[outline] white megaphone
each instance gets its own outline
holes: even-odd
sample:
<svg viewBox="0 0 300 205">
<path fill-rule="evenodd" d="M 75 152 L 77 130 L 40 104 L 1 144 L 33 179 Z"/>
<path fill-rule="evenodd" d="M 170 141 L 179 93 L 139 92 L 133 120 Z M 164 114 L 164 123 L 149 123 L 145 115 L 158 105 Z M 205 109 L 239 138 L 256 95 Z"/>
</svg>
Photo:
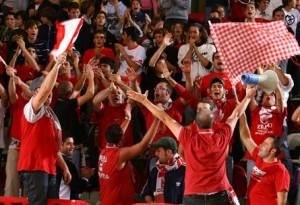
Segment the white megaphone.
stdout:
<svg viewBox="0 0 300 205">
<path fill-rule="evenodd" d="M 266 70 L 262 75 L 250 74 L 251 73 L 243 74 L 241 77 L 242 81 L 246 84 L 252 84 L 259 85 L 262 90 L 268 94 L 272 93 L 276 88 L 279 82 L 278 76 L 277 76 L 276 72 L 271 70 Z"/>
</svg>

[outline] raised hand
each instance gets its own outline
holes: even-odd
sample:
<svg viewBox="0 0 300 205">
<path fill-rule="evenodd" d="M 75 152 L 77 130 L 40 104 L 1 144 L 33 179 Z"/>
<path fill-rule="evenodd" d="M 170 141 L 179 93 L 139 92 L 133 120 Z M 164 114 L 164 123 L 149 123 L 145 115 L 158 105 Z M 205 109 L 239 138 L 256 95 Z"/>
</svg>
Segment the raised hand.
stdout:
<svg viewBox="0 0 300 205">
<path fill-rule="evenodd" d="M 144 94 L 143 94 L 136 92 L 132 90 L 128 90 L 130 91 L 127 91 L 127 94 L 128 98 L 133 100 L 142 104 L 147 100 L 148 92 L 147 90 Z"/>
<path fill-rule="evenodd" d="M 16 36 L 15 40 L 18 45 L 21 49 L 24 49 L 25 47 L 25 43 L 23 39 L 23 37 L 18 35 L 19 36 Z"/>
<path fill-rule="evenodd" d="M 172 34 L 171 33 L 167 33 L 167 35 L 166 33 L 163 40 L 163 44 L 166 46 L 168 46 L 172 44 L 173 43 Z"/>
<path fill-rule="evenodd" d="M 181 68 L 182 72 L 186 73 L 190 73 L 191 72 L 192 64 L 191 59 L 186 58 L 184 59 L 183 60 L 183 66 Z"/>
<path fill-rule="evenodd" d="M 66 61 L 67 53 L 65 52 L 61 54 L 60 54 L 57 58 L 56 60 L 58 64 L 61 64 L 65 62 Z"/>
<path fill-rule="evenodd" d="M 128 69 L 126 71 L 127 76 L 130 81 L 135 81 L 137 77 L 137 75 L 135 71 L 132 67 L 128 67 Z"/>
<path fill-rule="evenodd" d="M 117 83 L 122 82 L 121 77 L 119 74 L 110 74 L 109 79 L 110 80 L 113 82 Z"/>
<path fill-rule="evenodd" d="M 12 67 L 11 66 L 7 66 L 6 70 L 6 74 L 11 77 L 13 77 L 17 71 Z"/>
</svg>

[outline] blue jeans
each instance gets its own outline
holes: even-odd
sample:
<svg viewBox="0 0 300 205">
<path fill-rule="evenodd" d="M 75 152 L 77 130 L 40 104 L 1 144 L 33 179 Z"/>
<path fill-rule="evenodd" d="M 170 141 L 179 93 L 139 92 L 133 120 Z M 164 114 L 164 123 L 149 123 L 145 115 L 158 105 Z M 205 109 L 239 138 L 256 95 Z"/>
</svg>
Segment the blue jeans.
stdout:
<svg viewBox="0 0 300 205">
<path fill-rule="evenodd" d="M 29 205 L 43 205 L 47 204 L 47 199 L 50 198 L 58 198 L 58 190 L 56 186 L 56 177 L 55 175 L 51 175 L 45 172 L 41 171 L 25 171 L 21 172 L 21 180 L 22 178 L 24 188 L 27 192 L 29 203 Z"/>
<path fill-rule="evenodd" d="M 198 194 L 192 195 L 185 195 L 183 199 L 183 204 L 186 205 L 230 205 L 229 198 L 229 197 L 226 191 L 222 191 L 211 195 L 196 195 Z"/>
</svg>

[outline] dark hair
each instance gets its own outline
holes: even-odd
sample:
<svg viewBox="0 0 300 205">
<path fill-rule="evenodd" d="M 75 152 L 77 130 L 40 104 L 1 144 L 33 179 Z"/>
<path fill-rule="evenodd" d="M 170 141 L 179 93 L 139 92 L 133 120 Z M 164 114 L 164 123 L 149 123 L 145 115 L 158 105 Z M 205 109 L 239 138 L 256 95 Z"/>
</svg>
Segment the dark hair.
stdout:
<svg viewBox="0 0 300 205">
<path fill-rule="evenodd" d="M 67 142 L 65 141 L 69 138 L 74 138 L 71 136 L 63 136 L 62 139 L 62 143 Z"/>
<path fill-rule="evenodd" d="M 280 7 L 275 8 L 272 13 L 272 17 L 274 17 L 277 12 L 285 12 L 281 9 L 283 9 L 283 6 L 278 6 Z"/>
<path fill-rule="evenodd" d="M 200 103 L 209 104 L 210 108 L 210 110 L 213 110 L 214 106 L 214 105 L 211 99 L 207 98 L 205 98 L 201 99 L 198 103 L 199 104 Z"/>
<path fill-rule="evenodd" d="M 58 96 L 58 97 L 62 99 L 66 99 L 72 94 L 72 90 L 70 90 L 70 83 L 71 85 L 73 84 L 69 81 L 67 80 L 63 80 L 65 81 L 60 82 L 57 88 Z"/>
<path fill-rule="evenodd" d="M 96 34 L 104 34 L 105 38 L 106 36 L 106 32 L 103 30 L 99 30 L 99 29 L 93 32 L 93 39 L 94 39 Z"/>
<path fill-rule="evenodd" d="M 269 137 L 273 139 L 273 144 L 272 148 L 276 149 L 275 157 L 278 157 L 281 152 L 281 147 L 282 147 L 280 138 L 278 136 L 272 135 Z"/>
<path fill-rule="evenodd" d="M 104 14 L 105 18 L 107 17 L 107 13 L 101 10 L 98 12 L 97 13 L 95 17 L 99 14 Z"/>
<path fill-rule="evenodd" d="M 28 18 L 26 11 L 18 11 L 15 16 L 17 18 L 19 15 L 22 19 L 24 23 Z"/>
<path fill-rule="evenodd" d="M 223 85 L 224 87 L 224 80 L 222 78 L 217 77 L 213 78 L 210 82 L 210 88 L 213 84 L 218 83 L 219 83 Z"/>
<path fill-rule="evenodd" d="M 139 39 L 139 31 L 133 26 L 131 26 L 126 28 L 122 31 L 128 35 L 126 36 L 130 36 L 133 41 L 138 41 Z"/>
<path fill-rule="evenodd" d="M 10 11 L 6 13 L 5 12 L 4 19 L 6 19 L 6 17 L 11 15 L 15 17 L 14 18 L 16 17 L 15 13 L 11 11 Z"/>
<path fill-rule="evenodd" d="M 30 20 L 26 21 L 24 26 L 25 30 L 26 30 L 34 26 L 37 26 L 38 28 L 38 24 L 37 21 L 36 21 L 32 19 L 28 19 Z"/>
<path fill-rule="evenodd" d="M 106 141 L 109 143 L 115 144 L 119 144 L 121 139 L 123 135 L 123 131 L 119 124 L 116 123 L 111 125 L 106 129 Z"/>
<path fill-rule="evenodd" d="M 166 31 L 162 28 L 157 28 L 159 29 L 155 29 L 153 33 L 153 37 L 155 37 L 156 34 L 160 34 L 164 36 L 165 32 Z"/>
<path fill-rule="evenodd" d="M 79 9 L 80 7 L 78 3 L 77 2 L 73 2 L 73 1 L 69 3 L 67 7 L 69 12 L 70 10 L 74 9 Z"/>
<path fill-rule="evenodd" d="M 196 27 L 198 30 L 200 34 L 200 43 L 202 44 L 207 43 L 208 39 L 208 34 L 206 29 L 205 28 L 205 27 L 198 23 L 193 23 L 189 25 L 188 30 L 192 27 Z"/>
<path fill-rule="evenodd" d="M 167 89 L 170 95 L 172 95 L 173 91 L 173 87 L 171 86 L 167 80 L 164 79 L 162 80 L 156 84 L 156 86 L 160 83 L 165 83 L 167 87 Z"/>
<path fill-rule="evenodd" d="M 81 14 L 86 14 L 88 10 L 91 6 L 95 7 L 94 3 L 92 2 L 94 1 L 87 0 L 85 1 L 83 1 L 80 6 L 80 10 Z"/>
<path fill-rule="evenodd" d="M 100 64 L 105 64 L 109 65 L 111 70 L 114 71 L 115 67 L 115 63 L 114 60 L 108 57 L 102 57 L 100 60 L 99 64 L 102 65 Z"/>
<path fill-rule="evenodd" d="M 39 12 L 39 16 L 42 17 L 44 17 L 51 21 L 53 23 L 55 22 L 56 18 L 56 12 L 54 8 L 50 7 L 46 7 L 44 8 Z"/>
</svg>

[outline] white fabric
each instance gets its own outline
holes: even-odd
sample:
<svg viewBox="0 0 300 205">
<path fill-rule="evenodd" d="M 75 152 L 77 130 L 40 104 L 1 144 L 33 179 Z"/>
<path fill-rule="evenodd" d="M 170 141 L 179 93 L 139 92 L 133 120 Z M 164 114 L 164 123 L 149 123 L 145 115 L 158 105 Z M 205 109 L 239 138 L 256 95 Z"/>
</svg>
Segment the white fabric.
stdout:
<svg viewBox="0 0 300 205">
<path fill-rule="evenodd" d="M 61 199 L 70 200 L 71 192 L 70 186 L 66 184 L 65 183 L 63 179 L 61 179 L 61 181 L 59 189 L 59 199 Z"/>
<path fill-rule="evenodd" d="M 280 86 L 282 94 L 282 98 L 284 107 L 287 107 L 287 102 L 289 97 L 289 93 L 292 89 L 294 86 L 294 82 L 290 74 L 284 74 L 288 79 L 289 82 L 287 86 L 281 85 L 283 84 L 279 81 Z"/>
<path fill-rule="evenodd" d="M 127 45 L 125 48 L 125 50 L 128 56 L 136 62 L 142 65 L 146 57 L 146 53 L 145 48 L 139 45 L 136 48 L 132 49 L 128 49 Z M 127 76 L 127 74 L 126 72 L 129 66 L 128 65 L 126 61 L 122 55 L 121 56 L 121 62 L 120 67 L 118 71 L 118 74 L 122 76 Z M 141 67 L 135 72 L 138 74 L 140 74 L 142 70 Z"/>
<path fill-rule="evenodd" d="M 295 35 L 296 35 L 296 31 L 297 25 L 300 20 L 300 12 L 296 9 L 293 8 L 289 11 L 285 11 L 287 10 L 283 9 L 285 15 L 284 19 L 287 26 L 288 26 L 293 30 L 294 34 Z"/>
<path fill-rule="evenodd" d="M 267 20 L 271 20 L 272 19 L 272 15 L 267 14 L 269 13 L 264 12 L 264 13 L 258 10 L 257 11 L 255 17 L 255 18 L 259 18 Z"/>
<path fill-rule="evenodd" d="M 57 32 L 57 36 L 63 35 L 64 35 L 63 39 L 60 39 L 57 37 L 57 41 L 55 45 L 53 50 L 51 52 L 52 55 L 56 57 L 63 53 L 64 52 L 69 49 L 76 40 L 78 36 L 79 32 L 80 29 L 83 23 L 83 19 L 79 18 L 75 18 L 77 19 L 72 19 L 67 21 L 61 22 L 63 23 L 58 23 L 57 26 L 58 31 Z"/>
<path fill-rule="evenodd" d="M 32 105 L 32 101 L 34 97 L 32 97 L 29 102 L 25 105 L 23 112 L 24 112 L 25 119 L 30 123 L 34 123 L 36 122 L 40 119 L 45 115 L 47 115 L 45 116 L 51 118 L 54 120 L 56 129 L 61 130 L 61 126 L 57 117 L 53 111 L 49 106 L 42 106 L 38 112 L 36 114 L 34 111 Z"/>
<path fill-rule="evenodd" d="M 198 76 L 204 76 L 210 73 L 210 70 L 207 69 L 203 66 L 202 66 L 197 57 L 196 54 L 193 54 L 192 65 L 191 76 L 193 81 Z M 198 51 L 209 61 L 212 62 L 212 57 L 214 52 L 216 52 L 216 49 L 214 45 L 210 44 L 204 44 L 198 47 Z M 178 64 L 180 68 L 182 65 L 182 61 L 186 55 L 190 47 L 189 44 L 184 44 L 179 48 L 178 55 Z M 185 81 L 185 78 L 184 75 L 182 80 Z"/>
<path fill-rule="evenodd" d="M 112 5 L 109 1 L 107 4 L 107 17 L 108 31 L 112 33 L 118 39 L 116 40 L 120 40 L 121 36 L 120 31 L 122 27 L 122 23 L 117 21 L 119 20 L 115 14 L 115 9 L 114 5 Z M 119 13 L 122 18 L 125 15 L 126 7 L 122 1 L 119 1 L 118 4 Z"/>
<path fill-rule="evenodd" d="M 266 8 L 266 13 L 271 16 L 272 16 L 273 10 L 282 5 L 282 0 L 271 0 L 269 4 L 268 5 L 267 10 Z"/>
</svg>

